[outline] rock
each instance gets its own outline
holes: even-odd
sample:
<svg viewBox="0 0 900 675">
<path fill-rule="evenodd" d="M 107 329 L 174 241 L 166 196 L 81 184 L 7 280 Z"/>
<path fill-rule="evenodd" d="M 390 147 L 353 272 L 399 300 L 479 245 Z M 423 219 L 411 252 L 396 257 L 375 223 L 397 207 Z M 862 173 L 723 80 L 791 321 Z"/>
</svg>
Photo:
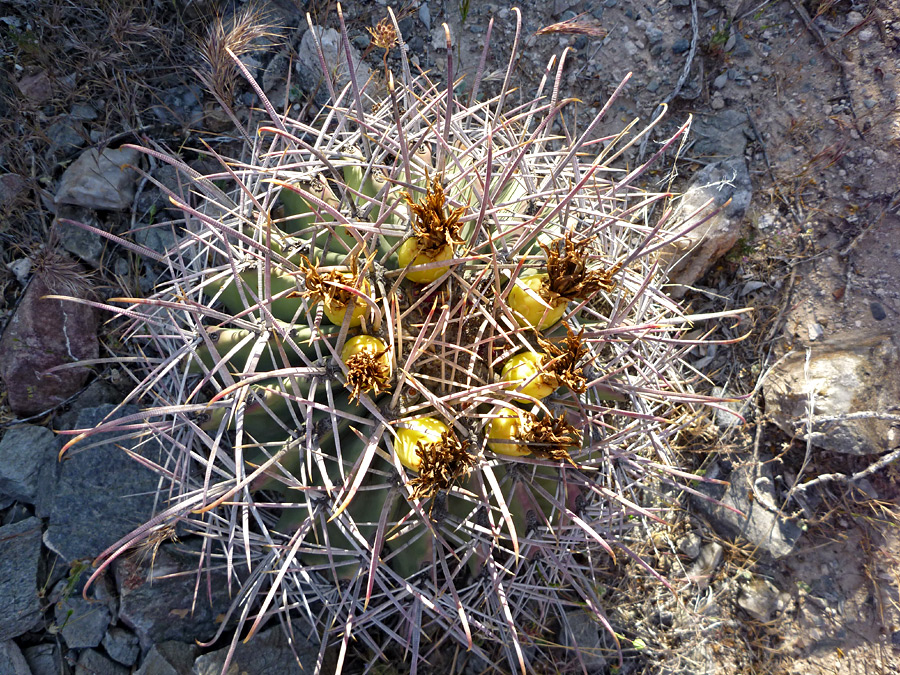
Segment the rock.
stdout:
<svg viewBox="0 0 900 675">
<path fill-rule="evenodd" d="M 691 130 L 692 136 L 696 139 L 692 150 L 698 155 L 725 157 L 736 159 L 743 157 L 748 137 L 752 132 L 746 113 L 730 109 L 720 111 L 714 115 L 697 120 Z"/>
<path fill-rule="evenodd" d="M 25 658 L 16 643 L 11 640 L 0 641 L 0 672 L 4 675 L 33 675 Z"/>
<path fill-rule="evenodd" d="M 429 7 L 427 2 L 423 2 L 419 7 L 418 11 L 418 15 L 421 21 L 427 30 L 431 31 L 431 15 Z"/>
<path fill-rule="evenodd" d="M 607 666 L 607 662 L 604 656 L 607 646 L 600 636 L 600 627 L 595 620 L 590 617 L 586 611 L 580 610 L 566 612 L 561 630 L 560 643 L 565 647 L 578 653 L 585 667 L 591 672 L 599 671 Z"/>
<path fill-rule="evenodd" d="M 737 604 L 753 618 L 762 623 L 768 623 L 786 608 L 790 600 L 790 595 L 782 592 L 769 581 L 759 576 L 746 573 L 746 576 L 739 577 L 738 582 L 739 588 L 736 600 Z"/>
<path fill-rule="evenodd" d="M 687 574 L 689 580 L 698 585 L 701 589 L 705 589 L 709 584 L 712 576 L 723 560 L 724 550 L 721 545 L 715 542 L 711 542 L 701 547 L 697 558 L 693 565 L 688 569 Z"/>
<path fill-rule="evenodd" d="M 32 675 L 68 675 L 70 670 L 62 658 L 59 645 L 54 643 L 50 643 L 32 646 L 23 650 L 24 657 L 30 668 Z"/>
<path fill-rule="evenodd" d="M 71 649 L 91 648 L 101 645 L 112 618 L 110 610 L 95 597 L 88 601 L 82 597 L 85 579 L 79 579 L 80 583 L 73 583 L 68 579 L 61 580 L 54 589 L 54 595 L 61 598 L 55 605 L 55 621 L 66 644 Z"/>
<path fill-rule="evenodd" d="M 696 560 L 700 554 L 702 541 L 699 535 L 694 532 L 690 532 L 679 540 L 677 546 L 678 551 L 684 555 L 690 560 Z"/>
<path fill-rule="evenodd" d="M 806 419 L 811 398 L 813 415 L 838 416 L 865 411 L 890 412 L 900 398 L 900 357 L 890 335 L 848 337 L 817 342 L 809 347 L 810 357 L 807 366 L 805 350 L 799 351 L 780 361 L 772 370 L 763 387 L 767 412 L 771 414 L 776 424 L 789 434 L 797 433 L 802 440 L 807 438 Z M 890 421 L 875 419 L 852 419 L 832 422 L 813 422 L 811 429 L 811 442 L 814 446 L 835 452 L 856 455 L 876 454 L 898 447 L 898 432 Z"/>
<path fill-rule="evenodd" d="M 92 436 L 89 441 L 97 446 L 71 454 L 63 461 L 50 507 L 49 523 L 44 539 L 46 546 L 68 561 L 95 557 L 130 531 L 144 523 L 152 516 L 158 477 L 153 472 L 130 457 L 123 448 L 139 454 L 153 462 L 160 462 L 161 448 L 157 442 L 143 442 L 137 448 L 134 440 L 121 438 L 115 431 Z M 109 405 L 82 410 L 78 417 L 77 428 L 91 429 L 99 424 L 115 407 Z M 118 412 L 112 419 L 137 412 L 138 408 L 129 406 Z"/>
<path fill-rule="evenodd" d="M 211 583 L 212 599 L 206 593 L 206 572 L 195 602 L 196 571 L 198 556 L 195 551 L 187 550 L 184 545 L 162 544 L 153 560 L 138 561 L 130 557 L 119 558 L 114 565 L 116 580 L 120 596 L 119 620 L 135 632 L 143 649 L 148 649 L 152 644 L 172 640 L 183 642 L 203 641 L 211 639 L 217 631 L 221 618 L 231 603 L 225 571 L 213 573 Z"/>
<path fill-rule="evenodd" d="M 751 464 L 736 465 L 727 477 L 719 464 L 713 464 L 707 474 L 709 478 L 729 480 L 730 484 L 726 489 L 707 483 L 700 484 L 697 488 L 719 502 L 719 504 L 697 497 L 691 498 L 694 507 L 709 518 L 718 534 L 733 537 L 742 537 L 759 548 L 763 552 L 776 559 L 784 557 L 792 551 L 802 533 L 801 528 L 794 522 L 782 516 L 777 507 L 779 503 L 768 464 L 762 463 L 755 467 Z"/>
<path fill-rule="evenodd" d="M 43 70 L 39 72 L 22 78 L 16 83 L 20 93 L 33 105 L 38 106 L 48 101 L 53 95 L 53 87 L 47 72 Z"/>
<path fill-rule="evenodd" d="M 710 105 L 713 110 L 720 110 L 724 108 L 726 104 L 724 98 L 718 93 L 716 93 L 711 100 Z"/>
<path fill-rule="evenodd" d="M 42 523 L 37 517 L 0 527 L 0 642 L 16 637 L 32 629 L 41 620 L 41 610 L 37 590 L 37 577 L 40 552 Z"/>
<path fill-rule="evenodd" d="M 687 228 L 708 217 L 708 210 L 689 218 L 709 200 L 713 199 L 712 208 L 720 208 L 718 213 L 690 231 L 683 237 L 671 245 L 663 254 L 670 262 L 669 279 L 676 286 L 670 290 L 672 297 L 681 298 L 690 286 L 703 276 L 719 258 L 732 248 L 739 238 L 742 219 L 752 195 L 752 188 L 745 160 L 739 157 L 708 165 L 696 175 L 681 202 L 679 213 Z"/>
<path fill-rule="evenodd" d="M 0 441 L 0 493 L 27 504 L 34 504 L 39 491 L 49 489 L 54 483 L 53 469 L 61 444 L 59 440 L 52 431 L 44 427 L 24 424 L 10 428 Z"/>
<path fill-rule="evenodd" d="M 0 340 L 0 374 L 6 384 L 9 404 L 14 412 L 23 416 L 33 415 L 51 409 L 78 391 L 91 372 L 87 367 L 68 368 L 51 373 L 45 371 L 57 366 L 99 357 L 96 310 L 83 304 L 42 298 L 55 292 L 41 276 L 34 276 Z"/>
<path fill-rule="evenodd" d="M 684 38 L 682 38 L 675 41 L 672 46 L 672 52 L 675 54 L 682 54 L 686 52 L 690 49 L 690 41 Z"/>
<path fill-rule="evenodd" d="M 727 72 L 723 72 L 713 80 L 713 87 L 716 89 L 721 89 L 726 85 L 728 80 L 728 76 Z"/>
<path fill-rule="evenodd" d="M 194 645 L 173 641 L 168 641 L 153 645 L 134 675 L 192 675 L 192 668 L 196 655 L 197 649 Z"/>
<path fill-rule="evenodd" d="M 84 125 L 80 122 L 70 119 L 61 119 L 50 125 L 45 132 L 50 141 L 50 153 L 57 157 L 67 157 L 84 147 L 87 141 L 87 136 Z"/>
<path fill-rule="evenodd" d="M 107 148 L 101 153 L 94 147 L 82 153 L 66 170 L 62 177 L 55 199 L 56 204 L 72 204 L 98 210 L 120 210 L 130 208 L 134 195 L 136 173 L 125 165 L 137 165 L 142 154 L 137 150 L 128 148 L 114 149 Z"/>
<path fill-rule="evenodd" d="M 721 406 L 714 409 L 714 422 L 721 431 L 725 431 L 741 425 L 745 422 L 741 416 L 741 402 L 734 400 L 727 400 L 716 405 Z M 718 387 L 714 387 L 711 392 L 711 395 L 718 398 L 729 399 L 729 393 L 724 388 Z"/>
<path fill-rule="evenodd" d="M 296 627 L 293 631 L 293 648 L 284 630 L 279 624 L 260 633 L 247 643 L 239 643 L 236 647 L 229 671 L 246 675 L 303 675 L 314 672 L 319 649 L 317 645 L 305 641 L 310 632 L 305 628 Z M 194 662 L 193 675 L 220 675 L 225 662 L 229 647 L 202 655 Z"/>
<path fill-rule="evenodd" d="M 314 99 L 319 106 L 328 103 L 330 97 L 327 86 L 324 82 L 322 70 L 313 32 L 308 29 L 302 37 L 295 65 L 301 87 L 306 91 L 314 94 Z M 314 25 L 313 30 L 319 39 L 328 69 L 329 76 L 333 78 L 335 90 L 339 92 L 349 81 L 349 73 L 340 35 L 336 30 Z M 351 45 L 350 49 L 356 80 L 360 87 L 369 79 L 370 69 L 361 59 L 359 52 Z"/>
<path fill-rule="evenodd" d="M 86 649 L 79 654 L 75 670 L 75 675 L 129 675 L 129 669 L 121 665 L 116 663 L 107 657 L 92 649 Z"/>
<path fill-rule="evenodd" d="M 61 205 L 57 210 L 57 227 L 61 235 L 61 245 L 66 251 L 92 267 L 99 269 L 107 246 L 107 240 L 101 235 L 63 220 L 73 220 L 98 229 L 104 229 L 101 224 L 95 212 L 85 208 L 68 205 Z"/>
<path fill-rule="evenodd" d="M 140 653 L 140 648 L 138 639 L 136 635 L 130 631 L 124 628 L 114 626 L 109 628 L 102 641 L 103 646 L 110 658 L 123 665 L 130 666 L 135 664 Z"/>
<path fill-rule="evenodd" d="M 160 104 L 151 106 L 151 110 L 156 118 L 164 124 L 175 123 L 187 128 L 196 125 L 203 119 L 204 115 L 202 104 L 203 93 L 199 86 L 193 85 L 179 85 L 163 91 L 159 95 Z"/>
<path fill-rule="evenodd" d="M 5 209 L 11 207 L 20 196 L 24 193 L 28 186 L 27 180 L 21 175 L 14 173 L 7 173 L 0 176 L 0 207 Z"/>
</svg>

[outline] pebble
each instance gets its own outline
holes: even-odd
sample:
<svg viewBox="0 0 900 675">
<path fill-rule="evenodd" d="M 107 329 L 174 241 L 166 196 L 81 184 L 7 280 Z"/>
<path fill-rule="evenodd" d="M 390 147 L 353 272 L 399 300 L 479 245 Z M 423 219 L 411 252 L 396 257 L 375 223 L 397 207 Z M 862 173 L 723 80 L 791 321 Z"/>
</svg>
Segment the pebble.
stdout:
<svg viewBox="0 0 900 675">
<path fill-rule="evenodd" d="M 887 315 L 882 305 L 878 302 L 872 301 L 869 306 L 872 317 L 877 321 L 881 321 L 885 319 Z"/>
<path fill-rule="evenodd" d="M 874 28 L 870 26 L 868 26 L 860 31 L 858 35 L 860 42 L 867 43 L 871 41 L 875 36 L 876 32 Z"/>
<path fill-rule="evenodd" d="M 728 72 L 724 72 L 717 76 L 713 82 L 713 87 L 717 89 L 723 88 L 726 84 L 728 80 Z"/>
<path fill-rule="evenodd" d="M 722 110 L 725 106 L 725 102 L 721 95 L 716 94 L 711 101 L 710 105 L 713 110 Z"/>
<path fill-rule="evenodd" d="M 672 48 L 672 52 L 675 54 L 681 54 L 687 52 L 690 48 L 690 41 L 684 38 L 681 38 L 673 43 Z"/>
<path fill-rule="evenodd" d="M 427 30 L 431 30 L 431 16 L 429 7 L 427 3 L 422 3 L 419 8 L 418 13 L 420 19 L 424 25 Z"/>
</svg>

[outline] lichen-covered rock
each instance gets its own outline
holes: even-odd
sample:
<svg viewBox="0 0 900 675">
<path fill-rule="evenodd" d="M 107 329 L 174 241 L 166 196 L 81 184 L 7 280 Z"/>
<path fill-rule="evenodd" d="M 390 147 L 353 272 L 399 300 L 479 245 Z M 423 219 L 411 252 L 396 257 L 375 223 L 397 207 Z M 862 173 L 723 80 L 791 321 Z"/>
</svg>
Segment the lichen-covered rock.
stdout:
<svg viewBox="0 0 900 675">
<path fill-rule="evenodd" d="M 88 367 L 75 367 L 46 372 L 55 367 L 98 357 L 97 314 L 93 308 L 80 303 L 44 298 L 55 293 L 39 275 L 31 281 L 0 342 L 0 373 L 6 385 L 9 404 L 14 412 L 23 416 L 34 415 L 54 407 L 78 391 L 90 374 Z"/>
<path fill-rule="evenodd" d="M 314 671 L 318 652 L 318 645 L 308 642 L 309 631 L 294 627 L 292 645 L 281 626 L 277 625 L 261 633 L 253 640 L 246 644 L 239 644 L 235 650 L 231 665 L 231 669 L 244 675 L 303 675 Z M 195 662 L 193 672 L 197 675 L 219 675 L 222 671 L 229 648 L 225 647 L 219 650 L 202 655 Z"/>
<path fill-rule="evenodd" d="M 849 419 L 831 421 L 816 420 L 816 416 L 840 416 L 857 412 L 875 412 L 890 413 L 900 400 L 900 358 L 897 347 L 888 334 L 830 341 L 810 345 L 808 363 L 806 349 L 799 349 L 776 365 L 764 383 L 764 392 L 767 411 L 785 432 L 806 439 L 808 433 L 812 445 L 835 452 L 856 455 L 881 453 L 897 446 L 900 438 L 891 421 L 875 418 Z M 809 432 L 806 422 L 811 412 L 813 419 Z"/>
</svg>

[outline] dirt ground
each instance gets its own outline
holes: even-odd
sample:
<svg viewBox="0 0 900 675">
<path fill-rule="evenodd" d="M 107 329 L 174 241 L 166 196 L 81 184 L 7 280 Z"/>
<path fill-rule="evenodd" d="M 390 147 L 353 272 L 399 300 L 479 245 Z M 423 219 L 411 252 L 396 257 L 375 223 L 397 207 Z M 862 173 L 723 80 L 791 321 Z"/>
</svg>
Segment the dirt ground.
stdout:
<svg viewBox="0 0 900 675">
<path fill-rule="evenodd" d="M 694 173 L 717 159 L 742 156 L 747 162 L 754 192 L 736 245 L 698 284 L 686 301 L 716 310 L 748 305 L 757 310 L 749 339 L 710 360 L 711 382 L 750 397 L 744 429 L 713 441 L 720 456 L 739 455 L 756 444 L 800 481 L 829 472 L 854 473 L 876 459 L 818 452 L 807 458 L 806 444 L 786 436 L 771 424 L 756 385 L 778 356 L 818 339 L 853 340 L 860 335 L 900 335 L 900 3 L 896 0 L 592 0 L 522 0 L 522 55 L 516 73 L 522 97 L 535 89 L 550 57 L 569 46 L 560 95 L 577 97 L 589 110 L 599 108 L 629 72 L 632 77 L 598 134 L 638 118 L 649 120 L 662 100 L 670 107 L 646 151 L 692 115 L 694 135 L 677 167 L 685 187 Z M 0 207 L 0 321 L 5 322 L 23 291 L 14 264 L 60 238 L 51 200 L 62 171 L 86 147 L 152 138 L 173 147 L 197 145 L 196 137 L 219 132 L 213 97 L 200 94 L 193 119 L 184 93 L 198 84 L 194 69 L 204 69 L 197 45 L 215 11 L 229 12 L 224 3 L 185 0 L 109 1 L 23 0 L 0 4 Z M 900 564 L 897 469 L 891 466 L 870 476 L 868 493 L 833 484 L 819 493 L 795 551 L 779 561 L 767 560 L 740 541 L 725 542 L 725 559 L 707 590 L 685 587 L 683 602 L 699 610 L 704 632 L 694 638 L 710 673 L 900 673 Z M 430 1 L 395 6 L 406 22 L 406 40 L 422 68 L 440 72 L 446 59 L 441 21 L 450 25 L 458 71 L 472 73 L 477 67 L 489 18 L 493 17 L 487 87 L 504 65 L 515 33 L 516 15 L 504 2 Z M 334 3 L 280 0 L 269 5 L 273 20 L 287 27 L 272 54 L 296 45 L 309 10 L 317 23 L 337 26 Z M 783 596 L 770 622 L 758 622 L 738 606 L 742 575 L 765 577 Z M 343 3 L 348 30 L 374 69 L 381 64 L 381 50 L 365 48 L 367 29 L 385 15 L 384 1 Z M 113 250 L 104 250 L 94 273 L 97 283 L 111 289 L 124 281 Z M 572 18 L 600 34 L 537 33 L 538 29 Z M 104 215 L 104 226 L 123 234 L 147 213 Z M 306 103 L 300 91 L 286 93 L 299 107 Z M 665 660 L 660 645 L 652 669 Z"/>
</svg>

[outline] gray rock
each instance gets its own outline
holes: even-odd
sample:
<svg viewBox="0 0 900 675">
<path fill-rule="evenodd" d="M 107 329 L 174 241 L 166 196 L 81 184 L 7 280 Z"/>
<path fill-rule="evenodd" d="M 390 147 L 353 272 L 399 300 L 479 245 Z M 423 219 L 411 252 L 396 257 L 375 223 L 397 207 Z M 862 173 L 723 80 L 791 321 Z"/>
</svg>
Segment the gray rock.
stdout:
<svg viewBox="0 0 900 675">
<path fill-rule="evenodd" d="M 598 671 L 606 667 L 607 662 L 604 655 L 608 647 L 601 638 L 600 633 L 601 626 L 584 610 L 574 610 L 566 613 L 561 630 L 560 641 L 562 645 L 578 654 L 589 672 Z"/>
<path fill-rule="evenodd" d="M 737 604 L 753 618 L 762 623 L 767 623 L 773 619 L 786 608 L 790 600 L 790 595 L 781 591 L 765 578 L 747 573 L 738 579 L 739 588 L 736 599 Z"/>
<path fill-rule="evenodd" d="M 116 663 L 107 657 L 92 649 L 85 649 L 79 656 L 75 671 L 75 675 L 129 675 L 129 669 L 121 665 Z"/>
<path fill-rule="evenodd" d="M 31 518 L 26 520 L 0 527 L 0 641 L 5 641 L 18 636 L 32 629 L 41 619 L 40 604 L 37 591 L 37 577 L 40 552 L 42 522 L 37 518 Z"/>
<path fill-rule="evenodd" d="M 716 408 L 714 412 L 714 421 L 717 427 L 723 431 L 727 431 L 744 423 L 741 414 L 741 409 L 742 405 L 739 401 L 731 400 L 717 404 L 722 408 Z M 711 392 L 712 396 L 726 399 L 730 397 L 729 393 L 723 388 L 715 386 Z"/>
<path fill-rule="evenodd" d="M 0 493 L 27 504 L 35 504 L 36 497 L 43 488 L 44 492 L 53 485 L 55 476 L 53 471 L 61 445 L 60 440 L 52 431 L 44 427 L 26 424 L 11 427 L 0 441 Z"/>
<path fill-rule="evenodd" d="M 84 208 L 67 205 L 60 205 L 57 209 L 57 215 L 61 220 L 57 221 L 62 246 L 65 250 L 92 267 L 97 269 L 101 266 L 103 255 L 107 245 L 107 240 L 99 234 L 65 221 L 67 219 L 82 223 L 99 229 L 103 229 L 95 212 Z"/>
<path fill-rule="evenodd" d="M 45 132 L 51 143 L 50 153 L 59 156 L 67 156 L 84 147 L 87 141 L 87 136 L 84 125 L 78 121 L 70 119 L 62 119 L 50 125 Z"/>
<path fill-rule="evenodd" d="M 23 650 L 23 655 L 31 670 L 32 675 L 68 675 L 71 671 L 68 665 L 63 659 L 58 645 L 54 643 L 49 643 L 32 646 Z"/>
<path fill-rule="evenodd" d="M 696 175 L 684 196 L 678 209 L 687 229 L 701 222 L 662 253 L 670 263 L 669 280 L 677 286 L 671 290 L 672 297 L 681 298 L 689 286 L 702 277 L 718 259 L 733 247 L 739 238 L 742 220 L 752 195 L 752 187 L 745 160 L 741 156 L 709 165 Z M 708 216 L 708 210 L 693 216 L 708 200 L 712 200 L 712 208 L 720 209 L 718 213 L 702 222 Z"/>
<path fill-rule="evenodd" d="M 168 641 L 153 645 L 134 675 L 191 675 L 193 663 L 196 657 L 197 648 L 193 645 L 174 641 Z"/>
<path fill-rule="evenodd" d="M 197 85 L 178 85 L 160 93 L 160 103 L 151 107 L 153 113 L 159 121 L 167 124 L 173 122 L 188 127 L 198 124 L 204 117 L 203 107 L 201 102 L 203 97 L 202 91 Z"/>
<path fill-rule="evenodd" d="M 420 4 L 418 11 L 418 15 L 427 30 L 431 30 L 431 14 L 427 1 Z"/>
<path fill-rule="evenodd" d="M 726 85 L 728 80 L 728 76 L 727 72 L 723 72 L 713 80 L 713 87 L 717 89 L 721 89 Z"/>
<path fill-rule="evenodd" d="M 69 580 L 61 580 L 54 591 L 62 596 L 55 606 L 55 621 L 66 644 L 71 649 L 78 649 L 100 646 L 112 618 L 109 608 L 95 600 L 86 600 L 82 597 L 83 583 L 70 588 Z"/>
<path fill-rule="evenodd" d="M 109 628 L 102 641 L 103 646 L 110 658 L 121 664 L 131 666 L 135 664 L 140 653 L 140 648 L 137 636 L 133 633 L 125 628 L 115 626 Z"/>
<path fill-rule="evenodd" d="M 247 643 L 239 643 L 235 650 L 229 671 L 246 675 L 303 675 L 314 671 L 318 652 L 318 646 L 307 641 L 308 629 L 295 628 L 293 632 L 293 648 L 284 630 L 279 624 L 260 633 Z M 229 647 L 224 648 L 201 656 L 194 662 L 193 675 L 220 675 L 225 662 Z"/>
<path fill-rule="evenodd" d="M 682 54 L 686 52 L 690 49 L 690 41 L 684 38 L 682 38 L 675 41 L 672 46 L 672 52 L 675 54 Z"/>
<path fill-rule="evenodd" d="M 696 140 L 692 150 L 698 155 L 738 158 L 742 157 L 746 147 L 747 139 L 751 132 L 749 121 L 745 113 L 734 110 L 724 110 L 709 117 L 699 119 L 692 127 L 692 134 Z"/>
<path fill-rule="evenodd" d="M 701 547 L 697 558 L 693 565 L 689 568 L 687 574 L 689 580 L 696 584 L 702 589 L 706 588 L 709 584 L 713 574 L 721 563 L 724 555 L 724 550 L 722 546 L 716 542 L 711 542 Z"/>
<path fill-rule="evenodd" d="M 79 104 L 74 104 L 70 110 L 70 115 L 73 119 L 91 121 L 97 119 L 98 113 L 94 107 L 88 104 L 78 103 Z"/>
<path fill-rule="evenodd" d="M 55 199 L 56 204 L 72 204 L 98 210 L 122 210 L 130 207 L 134 197 L 136 172 L 125 165 L 137 165 L 142 154 L 137 150 L 127 148 L 115 149 L 107 148 L 101 153 L 94 147 L 83 152 L 68 168 L 63 175 Z"/>
<path fill-rule="evenodd" d="M 802 529 L 794 522 L 781 515 L 778 509 L 779 497 L 776 493 L 768 464 L 762 463 L 755 467 L 751 464 L 736 465 L 727 477 L 718 464 L 714 464 L 706 475 L 710 478 L 727 480 L 731 483 L 726 489 L 707 483 L 701 484 L 698 489 L 721 503 L 715 503 L 699 498 L 691 499 L 696 509 L 709 518 L 718 533 L 732 537 L 742 537 L 773 558 L 778 559 L 790 554 L 802 533 Z"/>
<path fill-rule="evenodd" d="M 320 63 L 313 32 L 308 29 L 302 37 L 295 65 L 301 87 L 308 92 L 315 92 L 314 98 L 317 104 L 324 105 L 329 101 L 329 94 Z M 315 35 L 319 37 L 329 75 L 334 78 L 335 90 L 340 91 L 349 81 L 349 73 L 340 35 L 335 29 L 314 26 Z M 369 78 L 370 69 L 361 59 L 359 52 L 351 46 L 350 51 L 357 82 L 362 86 Z"/>
<path fill-rule="evenodd" d="M 28 186 L 27 180 L 21 175 L 14 173 L 7 173 L 0 176 L 0 208 L 8 208 L 24 193 Z"/>
<path fill-rule="evenodd" d="M 815 343 L 809 347 L 810 357 L 807 365 L 805 349 L 778 362 L 765 382 L 763 389 L 767 408 L 777 425 L 790 434 L 796 433 L 803 439 L 807 438 L 807 419 L 811 398 L 813 416 L 840 416 L 864 411 L 890 412 L 900 398 L 900 354 L 890 335 L 844 337 Z M 813 421 L 809 435 L 814 446 L 835 452 L 856 455 L 876 454 L 898 447 L 898 434 L 893 422 L 871 418 L 831 421 Z"/>
<path fill-rule="evenodd" d="M 690 532 L 679 540 L 677 544 L 677 550 L 690 560 L 695 560 L 700 556 L 702 540 L 696 532 Z"/>
<path fill-rule="evenodd" d="M 187 642 L 212 639 L 219 627 L 220 616 L 226 612 L 231 602 L 227 579 L 224 572 L 213 572 L 211 583 L 212 599 L 207 594 L 205 572 L 201 591 L 194 601 L 198 555 L 195 551 L 186 549 L 184 544 L 164 544 L 159 549 L 154 560 L 137 561 L 132 558 L 119 558 L 115 564 L 115 576 L 120 596 L 119 620 L 135 632 L 143 649 L 148 649 L 152 644 L 172 640 Z"/>
<path fill-rule="evenodd" d="M 157 479 L 154 473 L 128 456 L 123 447 L 138 453 L 154 462 L 159 462 L 161 450 L 157 442 L 144 442 L 137 448 L 133 440 L 120 438 L 116 431 L 92 436 L 89 442 L 101 444 L 84 451 L 73 453 L 64 459 L 50 509 L 49 523 L 44 540 L 46 546 L 68 561 L 94 557 L 152 516 Z M 77 428 L 93 429 L 115 408 L 109 405 L 82 410 L 78 417 Z M 138 412 L 136 407 L 126 407 L 111 419 Z"/>
<path fill-rule="evenodd" d="M 91 307 L 79 303 L 43 298 L 61 290 L 52 288 L 41 276 L 34 276 L 0 340 L 0 374 L 6 384 L 9 404 L 13 411 L 22 416 L 34 415 L 50 409 L 64 401 L 78 391 L 91 372 L 87 367 L 68 368 L 47 374 L 48 369 L 82 360 L 97 358 L 99 352 L 96 311 Z"/>
<path fill-rule="evenodd" d="M 16 643 L 11 640 L 0 641 L 0 672 L 4 675 L 33 675 L 25 658 Z"/>
</svg>

